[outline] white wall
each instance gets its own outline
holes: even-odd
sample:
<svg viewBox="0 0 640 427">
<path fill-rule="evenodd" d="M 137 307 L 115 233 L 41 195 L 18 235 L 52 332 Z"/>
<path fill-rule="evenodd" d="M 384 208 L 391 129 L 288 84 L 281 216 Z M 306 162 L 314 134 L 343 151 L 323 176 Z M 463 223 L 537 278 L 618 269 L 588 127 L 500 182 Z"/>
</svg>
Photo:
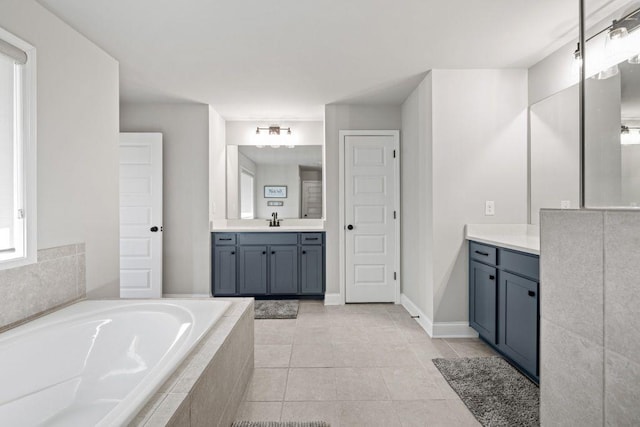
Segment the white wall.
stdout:
<svg viewBox="0 0 640 427">
<path fill-rule="evenodd" d="M 226 150 L 226 121 L 211 107 L 209 107 L 209 210 L 209 217 L 210 221 L 224 220 L 226 217 L 226 183 L 225 166 L 227 161 Z"/>
<path fill-rule="evenodd" d="M 277 212 L 279 218 L 300 218 L 300 186 L 299 169 L 298 165 L 280 165 L 258 164 L 255 177 L 256 191 L 256 218 L 271 218 L 272 212 Z M 287 185 L 287 198 L 279 199 L 264 198 L 264 185 Z M 267 201 L 283 201 L 283 207 L 267 206 Z"/>
<path fill-rule="evenodd" d="M 462 321 L 468 319 L 468 289 L 467 280 L 468 260 L 463 226 L 468 223 L 527 223 L 527 70 L 433 70 L 433 156 L 434 258 L 434 318 L 436 322 Z M 495 216 L 484 216 L 485 200 L 495 201 Z"/>
<path fill-rule="evenodd" d="M 576 33 L 576 39 L 568 43 L 536 64 L 529 68 L 528 81 L 528 104 L 532 105 L 579 82 L 579 69 L 574 62 L 574 52 L 577 46 L 577 39 L 578 35 Z"/>
<path fill-rule="evenodd" d="M 530 106 L 530 223 L 539 225 L 539 213 L 541 208 L 560 208 L 563 200 L 569 200 L 572 208 L 578 208 L 580 204 L 580 160 L 579 87 L 575 85 Z"/>
<path fill-rule="evenodd" d="M 401 105 L 393 105 L 372 106 L 364 105 L 334 105 L 325 105 L 325 191 L 326 199 L 325 203 L 326 215 L 326 294 L 336 294 L 340 293 L 339 258 L 339 208 L 338 204 L 339 184 L 339 155 L 340 151 L 339 130 L 394 130 L 402 128 Z"/>
<path fill-rule="evenodd" d="M 37 98 L 38 250 L 80 242 L 86 242 L 86 260 L 87 292 L 90 297 L 117 297 L 119 293 L 119 247 L 118 124 L 119 82 L 117 61 L 33 0 L 5 0 L 0 3 L 0 26 L 36 47 L 37 51 Z"/>
<path fill-rule="evenodd" d="M 163 293 L 176 294 L 210 294 L 210 241 L 208 213 L 209 189 L 209 106 L 200 104 L 122 104 L 121 109 L 121 131 L 126 132 L 161 132 L 163 136 L 163 197 L 164 232 L 163 237 Z"/>
<path fill-rule="evenodd" d="M 622 154 L 622 163 L 621 167 L 622 181 L 621 197 L 622 195 L 622 204 L 626 206 L 632 206 L 636 207 L 640 206 L 640 145 L 626 145 L 621 147 Z"/>
<path fill-rule="evenodd" d="M 433 188 L 432 137 L 432 77 L 430 72 L 402 105 L 402 139 L 400 152 L 401 170 L 401 218 L 402 222 L 401 263 L 402 293 L 408 298 L 429 318 L 433 320 L 433 216 L 432 193 Z"/>
</svg>

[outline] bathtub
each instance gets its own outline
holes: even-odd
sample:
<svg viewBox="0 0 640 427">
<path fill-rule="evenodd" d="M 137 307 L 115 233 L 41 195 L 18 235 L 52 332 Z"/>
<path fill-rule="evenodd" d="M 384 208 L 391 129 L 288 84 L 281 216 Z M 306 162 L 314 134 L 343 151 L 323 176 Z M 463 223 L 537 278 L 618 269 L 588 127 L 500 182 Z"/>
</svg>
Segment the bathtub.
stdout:
<svg viewBox="0 0 640 427">
<path fill-rule="evenodd" d="M 109 426 L 124 425 L 130 422 L 204 335 L 226 311 L 231 302 L 212 300 L 111 300 L 83 301 L 8 331 L 0 335 L 0 426 Z"/>
</svg>

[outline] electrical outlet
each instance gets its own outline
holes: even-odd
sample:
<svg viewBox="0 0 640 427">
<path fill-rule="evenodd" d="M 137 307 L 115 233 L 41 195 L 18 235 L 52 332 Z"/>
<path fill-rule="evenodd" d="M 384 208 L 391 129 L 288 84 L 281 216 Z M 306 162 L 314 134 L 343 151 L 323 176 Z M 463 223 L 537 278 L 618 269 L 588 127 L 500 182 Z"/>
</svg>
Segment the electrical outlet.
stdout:
<svg viewBox="0 0 640 427">
<path fill-rule="evenodd" d="M 485 216 L 494 216 L 495 214 L 495 205 L 494 201 L 486 201 L 485 204 Z"/>
<path fill-rule="evenodd" d="M 570 209 L 571 207 L 571 201 L 569 200 L 562 200 L 561 203 L 561 209 Z"/>
</svg>

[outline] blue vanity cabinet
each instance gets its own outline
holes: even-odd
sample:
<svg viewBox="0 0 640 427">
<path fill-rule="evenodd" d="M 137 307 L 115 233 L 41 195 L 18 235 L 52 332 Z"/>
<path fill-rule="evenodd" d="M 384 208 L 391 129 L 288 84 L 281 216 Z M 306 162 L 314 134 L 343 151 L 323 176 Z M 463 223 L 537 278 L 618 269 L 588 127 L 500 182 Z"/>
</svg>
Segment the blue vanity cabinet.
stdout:
<svg viewBox="0 0 640 427">
<path fill-rule="evenodd" d="M 240 246 L 239 249 L 240 258 L 239 263 L 240 267 L 238 285 L 238 292 L 242 295 L 259 295 L 267 293 L 267 246 Z"/>
<path fill-rule="evenodd" d="M 228 296 L 236 294 L 237 278 L 237 250 L 235 246 L 218 246 L 213 248 L 213 270 L 214 276 L 213 280 L 214 286 L 213 294 L 220 296 Z"/>
<path fill-rule="evenodd" d="M 323 298 L 325 290 L 325 236 L 323 232 L 248 232 L 244 233 L 216 232 L 212 233 L 212 295 L 217 296 L 234 296 L 277 297 L 281 298 L 296 297 Z"/>
<path fill-rule="evenodd" d="M 509 360 L 522 371 L 536 382 L 539 378 L 539 256 L 477 242 L 469 241 L 469 325 L 479 333 L 481 338 Z"/>
<path fill-rule="evenodd" d="M 471 261 L 469 273 L 470 274 L 469 289 L 470 300 L 469 313 L 470 325 L 484 338 L 493 344 L 496 340 L 497 328 L 496 315 L 497 317 L 497 291 L 496 268 L 481 263 L 476 261 Z"/>
<path fill-rule="evenodd" d="M 279 295 L 289 295 L 298 293 L 298 245 L 286 245 L 284 246 L 270 246 L 270 294 Z"/>
<path fill-rule="evenodd" d="M 324 283 L 324 265 L 323 261 L 324 257 L 324 250 L 323 246 L 302 245 L 300 255 L 301 277 L 300 283 L 301 285 L 300 293 L 303 295 L 317 295 L 323 293 Z"/>
</svg>

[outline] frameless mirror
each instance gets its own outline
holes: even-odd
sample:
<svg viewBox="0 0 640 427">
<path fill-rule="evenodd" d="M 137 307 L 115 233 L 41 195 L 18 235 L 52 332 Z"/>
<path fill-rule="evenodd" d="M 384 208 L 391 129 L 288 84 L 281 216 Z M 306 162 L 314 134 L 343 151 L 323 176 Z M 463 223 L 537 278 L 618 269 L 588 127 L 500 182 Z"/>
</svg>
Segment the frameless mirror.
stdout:
<svg viewBox="0 0 640 427">
<path fill-rule="evenodd" d="M 262 147 L 246 145 L 240 146 L 228 146 L 227 147 L 227 219 L 270 219 L 273 212 L 277 212 L 279 218 L 285 219 L 290 218 L 317 219 L 322 218 L 323 194 L 322 145 L 303 145 L 271 147 L 267 145 Z"/>
<path fill-rule="evenodd" d="M 585 48 L 584 147 L 584 177 L 585 207 L 640 207 L 640 2 L 604 2 L 600 0 L 586 0 L 585 13 L 588 19 Z"/>
</svg>

